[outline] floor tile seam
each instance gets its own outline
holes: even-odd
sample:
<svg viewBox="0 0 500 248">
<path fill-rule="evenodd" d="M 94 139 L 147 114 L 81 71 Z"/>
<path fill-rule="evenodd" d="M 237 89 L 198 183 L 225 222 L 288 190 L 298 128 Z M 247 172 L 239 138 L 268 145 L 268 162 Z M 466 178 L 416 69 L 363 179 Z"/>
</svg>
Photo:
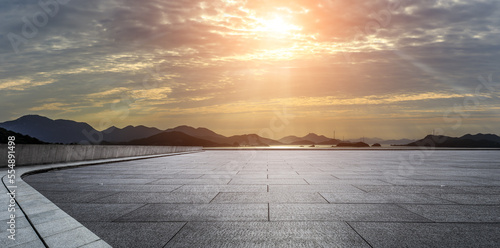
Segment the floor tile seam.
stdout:
<svg viewBox="0 0 500 248">
<path fill-rule="evenodd" d="M 245 220 L 154 220 L 150 221 L 138 220 L 139 221 L 131 220 L 118 220 L 111 222 L 81 221 L 87 223 L 111 223 L 115 224 L 132 223 L 182 223 L 186 222 L 201 223 L 262 223 L 274 223 L 272 224 L 281 223 L 343 223 L 347 222 L 356 223 L 365 223 L 400 224 L 437 224 L 442 225 L 446 224 L 481 225 L 500 225 L 499 222 L 436 222 L 410 221 L 406 221 L 400 220 L 394 221 L 380 220 L 382 221 L 364 220 L 341 220 L 343 219 L 325 220 L 318 219 L 316 220 L 289 220 L 285 219 L 281 220 L 280 219 L 274 220 L 273 219 L 269 220 L 266 217 L 265 219 Z"/>
<path fill-rule="evenodd" d="M 351 224 L 347 221 L 343 222 L 352 229 L 351 230 L 355 232 L 358 237 L 360 237 L 369 247 L 373 248 L 373 245 L 368 242 L 369 241 L 365 239 Z"/>
<path fill-rule="evenodd" d="M 100 239 L 98 239 L 92 242 L 88 243 L 87 243 L 77 247 L 78 248 L 84 247 L 94 244 L 94 243 L 103 242 L 107 244 L 104 240 Z"/>
<path fill-rule="evenodd" d="M 349 184 L 351 186 L 362 191 L 362 192 L 369 193 L 374 193 L 372 192 L 371 192 L 361 188 L 362 187 L 357 187 L 362 185 L 355 186 L 357 185 Z"/>
<path fill-rule="evenodd" d="M 321 193 L 322 192 L 315 192 L 315 193 L 320 195 L 326 202 L 330 204 L 331 202 L 326 199 Z"/>
<path fill-rule="evenodd" d="M 462 204 L 458 203 L 456 204 L 452 203 L 448 204 L 440 203 L 435 204 L 429 203 L 398 203 L 396 204 L 411 205 L 423 205 L 427 206 L 428 205 L 433 206 L 437 205 L 450 206 L 482 206 L 487 207 L 496 206 L 500 207 L 500 204 Z"/>
<path fill-rule="evenodd" d="M 421 194 L 426 195 L 431 198 L 436 198 L 442 200 L 446 202 L 449 202 L 450 205 L 462 205 L 459 202 L 443 198 L 440 196 L 441 194 L 438 196 L 439 195 L 435 195 L 428 193 L 423 193 Z M 448 204 L 443 204 L 446 205 Z"/>
<path fill-rule="evenodd" d="M 393 204 L 398 207 L 415 215 L 427 220 L 430 222 L 436 223 L 435 222 L 435 221 L 422 215 L 411 210 L 406 208 L 403 206 L 399 204 Z M 410 205 L 420 205 L 418 204 L 407 204 Z"/>
<path fill-rule="evenodd" d="M 109 195 L 104 194 L 106 195 L 104 196 L 99 197 L 95 199 L 93 199 L 82 203 L 95 203 L 97 201 L 101 200 L 105 198 L 110 197 L 123 193 L 124 192 L 116 191 L 111 194 Z M 111 192 L 109 191 L 97 191 L 100 192 Z M 91 190 L 90 192 L 92 192 Z"/>
<path fill-rule="evenodd" d="M 108 222 L 114 222 L 123 217 L 133 212 L 145 207 L 150 204 L 146 204 L 142 203 L 144 204 L 138 204 L 136 205 L 141 205 L 137 207 L 132 209 L 127 209 L 129 210 L 123 213 L 117 217 L 113 219 L 112 219 Z M 115 204 L 118 205 L 130 205 L 130 203 L 125 203 L 123 204 Z M 95 203 L 94 203 L 95 204 L 104 205 L 108 205 L 104 203 L 103 204 Z"/>
<path fill-rule="evenodd" d="M 218 192 L 208 203 L 208 204 L 212 204 L 212 203 L 221 193 L 222 192 Z"/>
<path fill-rule="evenodd" d="M 161 246 L 163 247 L 167 247 L 169 242 L 171 242 L 181 231 L 189 222 L 187 220 L 182 226 L 165 244 L 166 245 Z"/>
<path fill-rule="evenodd" d="M 399 205 L 415 205 L 438 206 L 469 206 L 473 207 L 477 206 L 484 207 L 500 207 L 498 204 L 492 205 L 480 205 L 470 204 L 466 205 L 448 204 L 431 204 L 409 203 L 397 203 L 393 202 L 383 203 L 343 203 L 321 202 L 274 202 L 270 201 L 254 202 L 244 202 L 222 203 L 213 202 L 209 203 L 152 203 L 144 203 L 144 200 L 139 203 L 108 203 L 86 202 L 81 202 L 76 204 L 98 204 L 102 205 L 111 204 L 123 205 L 130 204 L 155 205 L 159 204 L 164 205 L 177 205 L 181 204 L 188 205 L 249 205 L 266 204 L 293 205 L 312 205 L 331 206 L 358 205 L 392 205 L 397 206 L 411 212 L 411 211 Z M 71 204 L 71 202 L 57 202 L 60 203 L 67 204 Z M 266 193 L 265 191 L 260 193 Z M 221 193 L 226 193 L 224 192 L 218 192 Z"/>
<path fill-rule="evenodd" d="M 450 224 L 465 225 L 498 225 L 500 229 L 500 222 L 474 222 L 454 221 L 433 221 L 429 222 L 421 221 L 371 221 L 357 220 L 349 221 L 349 222 L 354 223 L 380 223 L 393 224 L 397 223 L 404 224 L 425 224 L 446 225 Z"/>
</svg>

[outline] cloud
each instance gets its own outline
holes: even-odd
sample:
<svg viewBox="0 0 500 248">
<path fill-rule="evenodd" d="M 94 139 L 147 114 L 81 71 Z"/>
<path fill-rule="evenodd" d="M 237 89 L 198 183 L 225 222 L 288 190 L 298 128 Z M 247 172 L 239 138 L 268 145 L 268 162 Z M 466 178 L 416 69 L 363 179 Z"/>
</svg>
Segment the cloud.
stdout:
<svg viewBox="0 0 500 248">
<path fill-rule="evenodd" d="M 40 106 L 35 107 L 28 109 L 31 111 L 64 111 L 68 109 L 64 107 L 68 106 L 67 105 L 60 103 L 47 103 L 49 104 L 44 104 Z"/>
<path fill-rule="evenodd" d="M 21 91 L 26 90 L 26 89 L 50 84 L 54 82 L 54 80 L 44 81 L 35 81 L 31 79 L 27 78 L 17 78 L 19 79 L 0 80 L 0 90 L 5 91 Z"/>
<path fill-rule="evenodd" d="M 146 113 L 200 113 L 226 112 L 229 116 L 244 109 L 272 112 L 266 102 L 294 104 L 301 111 L 308 108 L 337 109 L 342 105 L 343 111 L 354 111 L 360 105 L 398 110 L 402 106 L 425 118 L 451 105 L 462 96 L 471 95 L 480 83 L 476 77 L 497 72 L 500 52 L 500 25 L 499 4 L 494 0 L 461 1 L 445 0 L 411 0 L 339 1 L 329 0 L 229 1 L 225 0 L 207 1 L 190 0 L 160 1 L 106 0 L 73 1 L 60 6 L 55 16 L 49 16 L 46 25 L 39 25 L 35 35 L 20 44 L 16 54 L 7 34 L 22 36 L 23 26 L 44 9 L 34 0 L 3 2 L 0 9 L 0 103 L 12 106 L 10 110 L 0 115 L 0 119 L 15 118 L 29 111 L 60 111 L 70 104 L 75 111 L 72 116 L 105 116 L 111 103 L 123 101 L 124 96 L 131 99 L 131 116 Z M 498 101 L 487 98 L 488 109 L 496 109 Z M 376 109 L 376 113 L 385 113 L 385 109 Z M 13 107 L 13 101 L 23 102 Z"/>
</svg>

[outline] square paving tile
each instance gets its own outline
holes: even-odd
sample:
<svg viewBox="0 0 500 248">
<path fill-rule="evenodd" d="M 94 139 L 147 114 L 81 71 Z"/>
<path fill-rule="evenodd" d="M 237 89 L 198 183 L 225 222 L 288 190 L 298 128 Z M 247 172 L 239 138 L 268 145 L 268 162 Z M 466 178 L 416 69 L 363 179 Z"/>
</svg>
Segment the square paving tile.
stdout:
<svg viewBox="0 0 500 248">
<path fill-rule="evenodd" d="M 440 223 L 397 223 L 351 222 L 350 225 L 369 243 L 374 247 L 413 247 L 417 248 L 422 247 L 497 247 L 500 243 L 500 224 L 484 224 L 480 225 L 476 224 Z"/>
<path fill-rule="evenodd" d="M 80 221 L 112 221 L 117 218 L 121 216 L 137 209 L 145 205 L 143 204 L 112 204 L 90 203 L 57 203 L 57 206 L 61 208 L 65 212 L 74 218 Z"/>
<path fill-rule="evenodd" d="M 446 200 L 452 202 L 460 204 L 483 205 L 500 205 L 500 194 L 465 194 L 436 194 L 435 197 L 438 197 Z"/>
<path fill-rule="evenodd" d="M 429 220 L 411 212 L 392 204 L 270 204 L 270 220 L 273 221 L 388 221 L 411 222 L 429 222 Z"/>
<path fill-rule="evenodd" d="M 219 193 L 211 203 L 328 203 L 322 196 L 317 193 L 271 193 L 266 192 L 262 193 Z"/>
<path fill-rule="evenodd" d="M 216 179 L 199 178 L 197 179 L 160 179 L 153 182 L 150 184 L 164 184 L 169 185 L 167 184 L 182 185 L 196 185 L 217 184 L 227 184 L 232 180 L 227 178 L 223 179 L 218 178 Z"/>
<path fill-rule="evenodd" d="M 93 201 L 93 203 L 104 203 L 108 204 L 119 203 L 179 203 L 209 203 L 218 193 L 158 193 L 136 192 L 123 192 L 119 193 Z"/>
<path fill-rule="evenodd" d="M 125 248 L 134 247 L 140 248 L 141 247 L 147 248 L 152 247 L 163 247 L 185 224 L 185 222 L 146 222 L 142 223 L 138 222 L 83 222 L 82 224 L 112 246 L 117 248 L 121 247 Z"/>
<path fill-rule="evenodd" d="M 223 247 L 369 247 L 366 242 L 353 231 L 349 226 L 342 222 L 189 222 L 167 245 L 167 247 L 212 247 L 216 248 Z"/>
<path fill-rule="evenodd" d="M 217 192 L 215 193 L 222 192 L 267 192 L 267 185 L 184 185 L 172 192 L 202 193 L 203 192 Z"/>
<path fill-rule="evenodd" d="M 500 206 L 488 206 L 466 205 L 413 205 L 403 204 L 402 207 L 431 220 L 438 222 L 500 222 Z"/>
<path fill-rule="evenodd" d="M 287 192 L 291 193 L 308 192 L 326 192 L 347 193 L 362 193 L 364 192 L 360 189 L 351 185 L 338 185 L 332 184 L 330 185 L 269 185 L 269 192 Z"/>
<path fill-rule="evenodd" d="M 320 193 L 328 202 L 333 203 L 410 203 L 433 204 L 449 204 L 450 202 L 439 198 L 430 196 L 425 194 L 392 194 L 370 193 Z"/>
<path fill-rule="evenodd" d="M 128 213 L 115 221 L 135 221 L 139 222 L 148 221 L 152 222 L 159 221 L 268 221 L 268 204 L 148 204 L 148 205 L 135 211 Z"/>
</svg>

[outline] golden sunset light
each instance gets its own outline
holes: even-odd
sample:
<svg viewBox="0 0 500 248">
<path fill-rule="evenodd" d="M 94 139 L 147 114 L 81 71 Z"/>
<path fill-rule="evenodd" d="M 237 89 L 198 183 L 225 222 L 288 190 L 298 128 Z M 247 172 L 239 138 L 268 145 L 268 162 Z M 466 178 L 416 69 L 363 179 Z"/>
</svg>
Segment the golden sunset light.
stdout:
<svg viewBox="0 0 500 248">
<path fill-rule="evenodd" d="M 0 117 L 4 121 L 28 114 L 37 114 L 56 119 L 71 119 L 88 123 L 100 130 L 113 126 L 142 125 L 166 128 L 182 125 L 206 127 L 225 135 L 259 132 L 269 128 L 276 114 L 285 110 L 291 117 L 272 133 L 275 138 L 290 135 L 302 135 L 313 132 L 330 136 L 334 129 L 347 137 L 418 138 L 438 128 L 451 135 L 459 135 L 470 132 L 498 132 L 499 114 L 496 44 L 498 36 L 496 1 L 406 1 L 394 0 L 360 1 L 306 0 L 278 1 L 246 1 L 228 0 L 206 1 L 152 1 L 142 2 L 111 0 L 76 2 L 60 5 L 54 15 L 48 15 L 46 24 L 32 18 L 42 7 L 35 5 L 7 4 L 1 11 L 16 12 L 27 19 L 5 17 L 2 33 L 1 101 L 4 108 Z M 89 13 L 83 13 L 90 5 L 94 6 Z M 459 118 L 460 128 L 452 128 Z"/>
</svg>

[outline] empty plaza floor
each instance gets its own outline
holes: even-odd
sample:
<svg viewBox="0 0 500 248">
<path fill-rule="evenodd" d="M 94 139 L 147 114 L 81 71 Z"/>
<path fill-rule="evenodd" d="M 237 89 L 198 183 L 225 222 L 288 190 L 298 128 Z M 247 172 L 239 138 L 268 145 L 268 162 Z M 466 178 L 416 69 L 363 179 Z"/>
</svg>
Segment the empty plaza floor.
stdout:
<svg viewBox="0 0 500 248">
<path fill-rule="evenodd" d="M 500 247 L 500 151 L 459 150 L 422 152 L 417 151 L 261 150 L 210 150 L 198 153 L 57 170 L 26 176 L 24 180 L 63 210 L 113 247 Z"/>
</svg>

